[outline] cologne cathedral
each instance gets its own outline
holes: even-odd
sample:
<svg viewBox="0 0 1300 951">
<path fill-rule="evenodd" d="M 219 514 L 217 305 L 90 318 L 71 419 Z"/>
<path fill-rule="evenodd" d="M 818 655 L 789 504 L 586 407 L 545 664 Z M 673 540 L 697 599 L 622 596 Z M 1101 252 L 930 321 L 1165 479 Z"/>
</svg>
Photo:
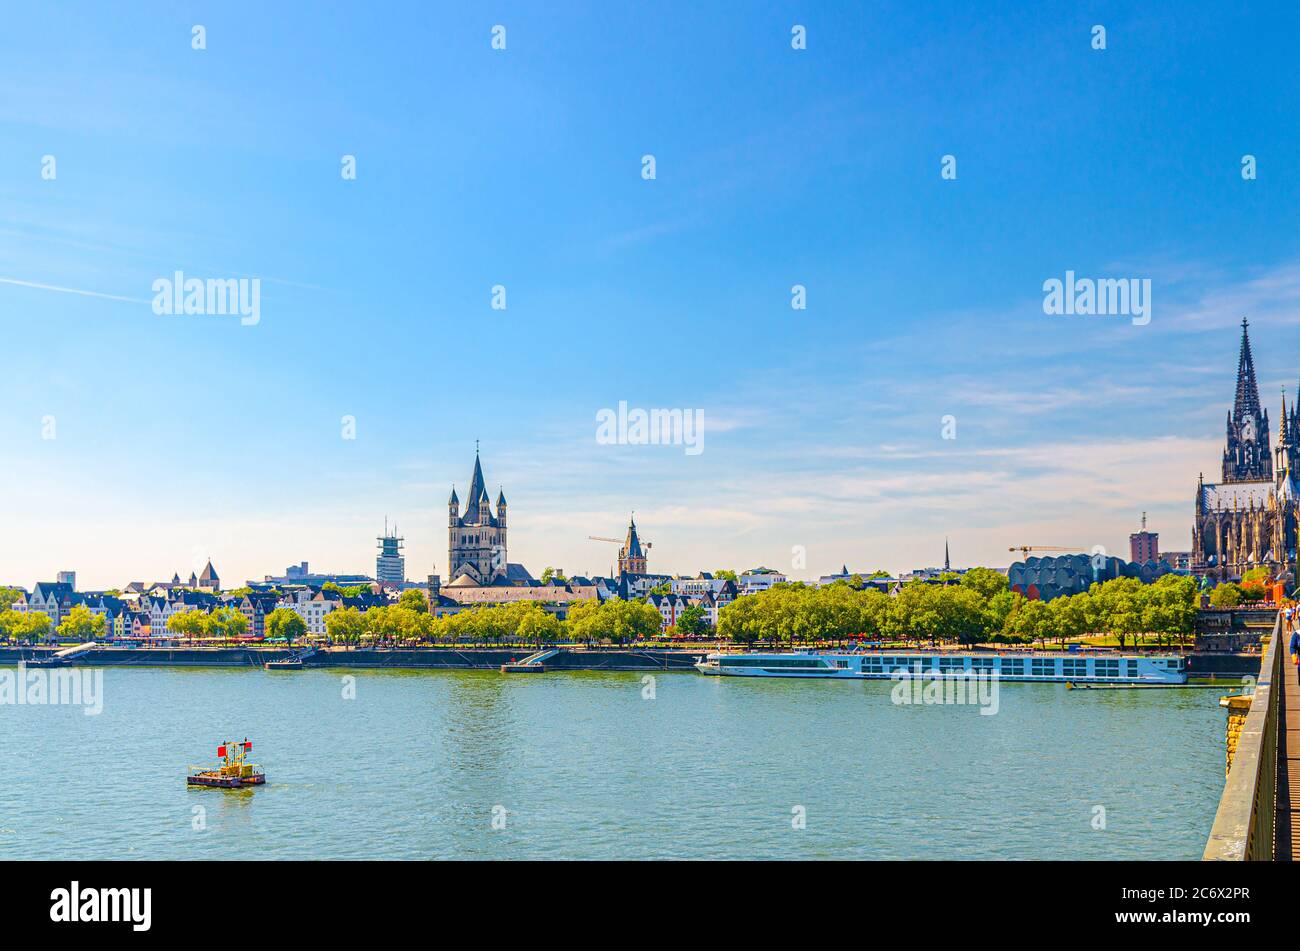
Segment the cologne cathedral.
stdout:
<svg viewBox="0 0 1300 951">
<path fill-rule="evenodd" d="M 1192 571 L 1219 579 L 1236 579 L 1253 567 L 1264 566 L 1276 573 L 1286 572 L 1295 564 L 1300 493 L 1296 481 L 1300 452 L 1300 408 L 1293 406 L 1289 418 L 1284 391 L 1276 446 L 1270 453 L 1270 426 L 1267 411 L 1261 408 L 1248 332 L 1248 321 L 1243 322 L 1234 407 L 1227 418 L 1221 482 L 1205 483 L 1202 473 L 1196 490 Z"/>
</svg>

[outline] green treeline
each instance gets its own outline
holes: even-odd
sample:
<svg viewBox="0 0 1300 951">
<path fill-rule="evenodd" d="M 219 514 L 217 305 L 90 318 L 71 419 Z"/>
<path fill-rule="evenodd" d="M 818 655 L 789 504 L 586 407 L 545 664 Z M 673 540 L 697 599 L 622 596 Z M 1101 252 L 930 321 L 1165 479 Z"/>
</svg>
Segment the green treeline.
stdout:
<svg viewBox="0 0 1300 951">
<path fill-rule="evenodd" d="M 354 644 L 369 639 L 404 642 L 499 642 L 547 644 L 572 641 L 598 642 L 604 640 L 620 643 L 649 639 L 659 633 L 662 620 L 658 610 L 644 602 L 613 600 L 598 604 L 594 599 L 571 603 L 566 620 L 561 621 L 536 601 L 478 607 L 436 618 L 424 610 L 406 604 L 373 608 L 364 612 L 349 607 L 335 610 L 326 615 L 327 634 L 336 643 Z"/>
<path fill-rule="evenodd" d="M 873 588 L 860 588 L 845 580 L 817 588 L 798 583 L 777 585 L 767 591 L 739 598 L 720 612 L 719 636 L 740 644 L 766 643 L 788 645 L 843 640 L 852 637 L 917 643 L 955 640 L 965 645 L 986 642 L 1023 643 L 1061 641 L 1086 635 L 1113 635 L 1121 647 L 1143 635 L 1154 636 L 1160 644 L 1192 633 L 1197 603 L 1197 586 L 1191 577 L 1166 575 L 1150 586 L 1130 577 L 1093 584 L 1089 591 L 1048 601 L 1029 600 L 1009 590 L 1007 577 L 991 569 L 975 568 L 942 584 L 908 583 L 893 597 Z"/>
</svg>

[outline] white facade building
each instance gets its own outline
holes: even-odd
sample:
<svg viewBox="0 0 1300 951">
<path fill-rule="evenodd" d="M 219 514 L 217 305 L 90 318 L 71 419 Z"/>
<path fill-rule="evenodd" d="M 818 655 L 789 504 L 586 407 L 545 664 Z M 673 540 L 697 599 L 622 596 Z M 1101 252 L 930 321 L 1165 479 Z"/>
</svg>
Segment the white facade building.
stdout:
<svg viewBox="0 0 1300 951">
<path fill-rule="evenodd" d="M 753 594 L 767 590 L 777 584 L 786 583 L 788 579 L 785 575 L 770 568 L 759 567 L 739 575 L 739 594 L 744 595 Z"/>
</svg>

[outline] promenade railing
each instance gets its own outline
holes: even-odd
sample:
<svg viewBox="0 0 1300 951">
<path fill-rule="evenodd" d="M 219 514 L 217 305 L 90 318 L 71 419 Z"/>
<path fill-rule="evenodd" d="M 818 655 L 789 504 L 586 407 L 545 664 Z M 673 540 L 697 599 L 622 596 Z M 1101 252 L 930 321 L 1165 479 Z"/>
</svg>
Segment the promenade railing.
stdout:
<svg viewBox="0 0 1300 951">
<path fill-rule="evenodd" d="M 1283 660 L 1287 653 L 1282 618 L 1279 612 L 1269 642 L 1263 653 L 1259 677 L 1247 716 L 1242 727 L 1224 789 L 1203 856 L 1204 860 L 1227 861 L 1270 861 L 1274 859 L 1277 800 L 1277 770 L 1281 704 L 1281 679 L 1284 675 Z"/>
</svg>

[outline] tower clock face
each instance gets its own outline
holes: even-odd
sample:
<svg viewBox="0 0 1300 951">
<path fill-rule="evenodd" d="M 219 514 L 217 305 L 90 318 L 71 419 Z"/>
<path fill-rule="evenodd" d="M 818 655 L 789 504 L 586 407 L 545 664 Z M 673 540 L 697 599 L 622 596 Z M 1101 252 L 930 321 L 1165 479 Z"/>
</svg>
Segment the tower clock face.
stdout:
<svg viewBox="0 0 1300 951">
<path fill-rule="evenodd" d="M 1242 437 L 1245 442 L 1252 442 L 1255 440 L 1256 432 L 1254 420 L 1249 417 L 1245 422 L 1242 428 Z"/>
</svg>

